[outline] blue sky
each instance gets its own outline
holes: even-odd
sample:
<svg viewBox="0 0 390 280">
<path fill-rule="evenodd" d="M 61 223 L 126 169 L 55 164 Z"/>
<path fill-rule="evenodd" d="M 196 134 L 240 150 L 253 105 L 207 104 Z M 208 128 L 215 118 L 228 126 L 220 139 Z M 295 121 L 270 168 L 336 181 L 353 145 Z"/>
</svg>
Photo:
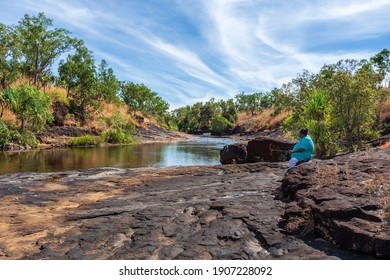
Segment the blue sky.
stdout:
<svg viewBox="0 0 390 280">
<path fill-rule="evenodd" d="M 349 58 L 354 59 L 368 58 L 385 48 L 390 48 L 390 0 L 315 0 L 311 1 L 299 0 L 137 0 L 109 0 L 103 1 L 81 0 L 20 0 L 16 1 L 0 0 L 0 23 L 15 24 L 27 13 L 34 16 L 41 11 L 54 20 L 54 26 L 66 28 L 76 37 L 82 39 L 93 52 L 98 63 L 105 58 L 120 80 L 144 83 L 170 103 L 172 109 L 200 101 L 206 101 L 213 97 L 220 99 L 230 98 L 243 91 L 249 93 L 270 90 L 288 82 L 304 69 L 317 73 L 322 65 Z"/>
</svg>

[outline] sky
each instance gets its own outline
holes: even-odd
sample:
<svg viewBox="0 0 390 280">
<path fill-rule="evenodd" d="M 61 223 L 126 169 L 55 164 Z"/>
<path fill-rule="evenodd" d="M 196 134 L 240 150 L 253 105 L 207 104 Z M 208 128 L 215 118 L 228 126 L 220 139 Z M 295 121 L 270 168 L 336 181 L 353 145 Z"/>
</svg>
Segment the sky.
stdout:
<svg viewBox="0 0 390 280">
<path fill-rule="evenodd" d="M 143 83 L 170 103 L 172 109 L 213 98 L 217 100 L 231 98 L 241 92 L 265 92 L 288 82 L 305 69 L 316 74 L 324 64 L 331 64 L 343 59 L 367 59 L 385 48 L 390 49 L 390 0 L 204 0 L 112 0 L 98 1 L 92 0 L 0 0 L 0 22 L 4 24 L 17 24 L 24 14 L 36 15 L 41 12 L 54 21 L 54 26 L 68 29 L 73 36 L 83 40 L 88 48 L 93 51 L 97 64 L 104 58 L 120 80 Z"/>
</svg>

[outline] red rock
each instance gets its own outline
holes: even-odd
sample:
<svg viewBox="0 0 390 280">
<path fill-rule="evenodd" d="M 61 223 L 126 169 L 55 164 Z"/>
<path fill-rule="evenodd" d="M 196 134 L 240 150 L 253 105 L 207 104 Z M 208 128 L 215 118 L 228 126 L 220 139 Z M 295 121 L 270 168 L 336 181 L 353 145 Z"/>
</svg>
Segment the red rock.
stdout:
<svg viewBox="0 0 390 280">
<path fill-rule="evenodd" d="M 289 155 L 288 151 L 292 149 L 295 143 L 287 140 L 276 139 L 269 137 L 261 137 L 248 142 L 247 153 L 248 151 L 248 162 L 257 162 L 262 161 L 277 162 L 286 161 L 290 159 L 290 155 Z"/>
</svg>

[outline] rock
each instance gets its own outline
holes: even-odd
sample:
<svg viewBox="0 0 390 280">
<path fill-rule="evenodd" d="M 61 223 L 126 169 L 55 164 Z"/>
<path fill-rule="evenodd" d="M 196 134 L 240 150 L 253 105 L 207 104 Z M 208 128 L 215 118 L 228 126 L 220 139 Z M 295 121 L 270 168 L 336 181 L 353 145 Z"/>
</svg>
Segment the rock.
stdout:
<svg viewBox="0 0 390 280">
<path fill-rule="evenodd" d="M 235 126 L 231 132 L 231 134 L 241 134 L 246 132 L 246 131 L 245 127 L 237 125 L 238 126 Z"/>
<path fill-rule="evenodd" d="M 54 137 L 63 136 L 74 137 L 78 137 L 86 134 L 99 135 L 99 131 L 95 129 L 82 127 L 62 126 L 55 126 L 51 127 L 46 127 L 46 128 L 42 133 L 37 136 L 40 137 L 50 137 L 48 136 Z"/>
<path fill-rule="evenodd" d="M 381 137 L 374 139 L 368 142 L 374 147 L 377 147 L 382 145 L 389 141 L 390 141 L 390 134 L 386 134 L 388 135 L 385 135 Z"/>
<path fill-rule="evenodd" d="M 196 135 L 203 135 L 204 132 L 202 131 L 204 130 L 198 129 L 194 130 L 191 132 L 191 134 Z"/>
<path fill-rule="evenodd" d="M 288 202 L 284 215 L 287 220 L 286 227 L 291 233 L 306 234 L 314 231 L 319 233 L 327 240 L 347 249 L 383 257 L 390 257 L 390 179 L 389 175 L 390 159 L 390 149 L 376 149 L 337 157 L 333 159 L 324 161 L 314 160 L 296 167 L 288 171 L 282 182 L 278 198 Z"/>
<path fill-rule="evenodd" d="M 237 144 L 225 145 L 223 149 L 220 150 L 220 162 L 223 164 L 229 164 L 236 163 L 240 164 L 241 163 L 245 163 L 247 160 L 247 149 L 245 144 L 235 143 Z"/>
<path fill-rule="evenodd" d="M 7 151 L 18 151 L 25 150 L 26 148 L 26 147 L 13 143 L 8 143 L 4 145 L 4 150 Z"/>
<path fill-rule="evenodd" d="M 281 162 L 289 160 L 290 156 L 288 153 L 288 150 L 291 150 L 296 143 L 286 140 L 276 139 L 269 137 L 261 137 L 256 139 L 255 139 L 248 142 L 247 150 L 248 156 L 248 162 L 270 161 L 271 162 Z"/>
<path fill-rule="evenodd" d="M 17 259 L 140 259 L 322 259 L 371 259 L 376 257 L 352 253 L 329 242 L 313 242 L 320 236 L 308 235 L 303 238 L 291 235 L 284 229 L 282 216 L 285 212 L 285 204 L 273 198 L 286 171 L 285 163 L 264 163 L 235 164 L 233 173 L 231 166 L 208 166 L 127 169 L 113 168 L 103 168 L 55 173 L 14 173 L 0 176 L 0 201 L 1 209 L 0 224 L 1 230 L 0 259 L 12 260 Z M 378 219 L 374 203 L 361 210 L 372 219 Z M 376 246 L 386 245 L 386 240 L 378 235 Z M 341 223 L 336 226 L 346 231 L 351 227 Z M 317 200 L 325 199 L 324 195 Z"/>
<path fill-rule="evenodd" d="M 61 102 L 57 101 L 53 104 L 53 114 L 54 120 L 53 124 L 56 126 L 64 126 L 64 122 L 69 111 L 69 107 L 65 104 Z"/>
</svg>

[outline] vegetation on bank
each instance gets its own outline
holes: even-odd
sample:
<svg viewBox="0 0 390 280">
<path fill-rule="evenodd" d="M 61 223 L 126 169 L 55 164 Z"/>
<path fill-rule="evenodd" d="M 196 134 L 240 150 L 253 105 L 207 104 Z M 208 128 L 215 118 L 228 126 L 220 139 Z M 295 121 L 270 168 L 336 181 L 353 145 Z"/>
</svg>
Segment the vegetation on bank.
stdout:
<svg viewBox="0 0 390 280">
<path fill-rule="evenodd" d="M 68 146 L 95 145 L 102 143 L 129 143 L 133 141 L 135 128 L 145 116 L 154 119 L 164 128 L 177 130 L 188 133 L 210 132 L 215 135 L 231 134 L 235 126 L 244 124 L 250 119 L 256 123 L 252 124 L 263 130 L 275 125 L 272 122 L 285 120 L 282 126 L 285 132 L 295 136 L 297 129 L 304 126 L 308 127 L 316 144 L 316 152 L 319 157 L 332 155 L 336 152 L 361 149 L 370 138 L 377 136 L 382 128 L 383 111 L 389 101 L 390 52 L 385 49 L 367 60 L 343 60 L 333 64 L 323 66 L 317 74 L 304 71 L 290 82 L 268 92 L 240 93 L 228 100 L 210 100 L 179 108 L 169 113 L 169 104 L 144 84 L 138 84 L 128 81 L 119 81 L 105 59 L 97 65 L 92 51 L 87 48 L 82 40 L 72 37 L 70 32 L 61 28 L 55 28 L 51 20 L 41 13 L 36 16 L 25 15 L 17 25 L 5 25 L 0 23 L 0 143 L 2 147 L 11 142 L 26 146 L 36 146 L 39 142 L 36 136 L 48 125 L 64 126 L 68 125 L 96 127 L 102 132 L 100 136 L 85 135 L 66 142 Z M 260 123 L 259 118 L 266 114 L 269 121 Z"/>
<path fill-rule="evenodd" d="M 35 16 L 25 15 L 17 25 L 7 25 L 0 23 L 0 142 L 2 147 L 11 141 L 21 145 L 35 146 L 38 142 L 35 134 L 41 132 L 45 125 L 53 125 L 62 126 L 69 122 L 78 126 L 88 125 L 96 119 L 105 129 L 100 138 L 101 142 L 114 143 L 127 143 L 132 141 L 134 129 L 134 115 L 139 114 L 156 119 L 165 127 L 170 128 L 164 119 L 169 119 L 169 104 L 145 85 L 117 79 L 112 68 L 103 60 L 97 65 L 92 51 L 87 48 L 82 40 L 71 37 L 71 33 L 65 29 L 53 27 L 53 21 L 46 17 L 42 12 Z M 127 112 L 118 118 L 118 113 L 114 112 L 112 117 L 107 117 L 101 114 L 111 103 L 117 108 L 127 107 Z M 82 143 L 91 144 L 95 143 L 87 135 L 84 139 L 74 139 L 72 144 Z M 58 69 L 54 69 L 53 65 L 58 65 Z"/>
</svg>

